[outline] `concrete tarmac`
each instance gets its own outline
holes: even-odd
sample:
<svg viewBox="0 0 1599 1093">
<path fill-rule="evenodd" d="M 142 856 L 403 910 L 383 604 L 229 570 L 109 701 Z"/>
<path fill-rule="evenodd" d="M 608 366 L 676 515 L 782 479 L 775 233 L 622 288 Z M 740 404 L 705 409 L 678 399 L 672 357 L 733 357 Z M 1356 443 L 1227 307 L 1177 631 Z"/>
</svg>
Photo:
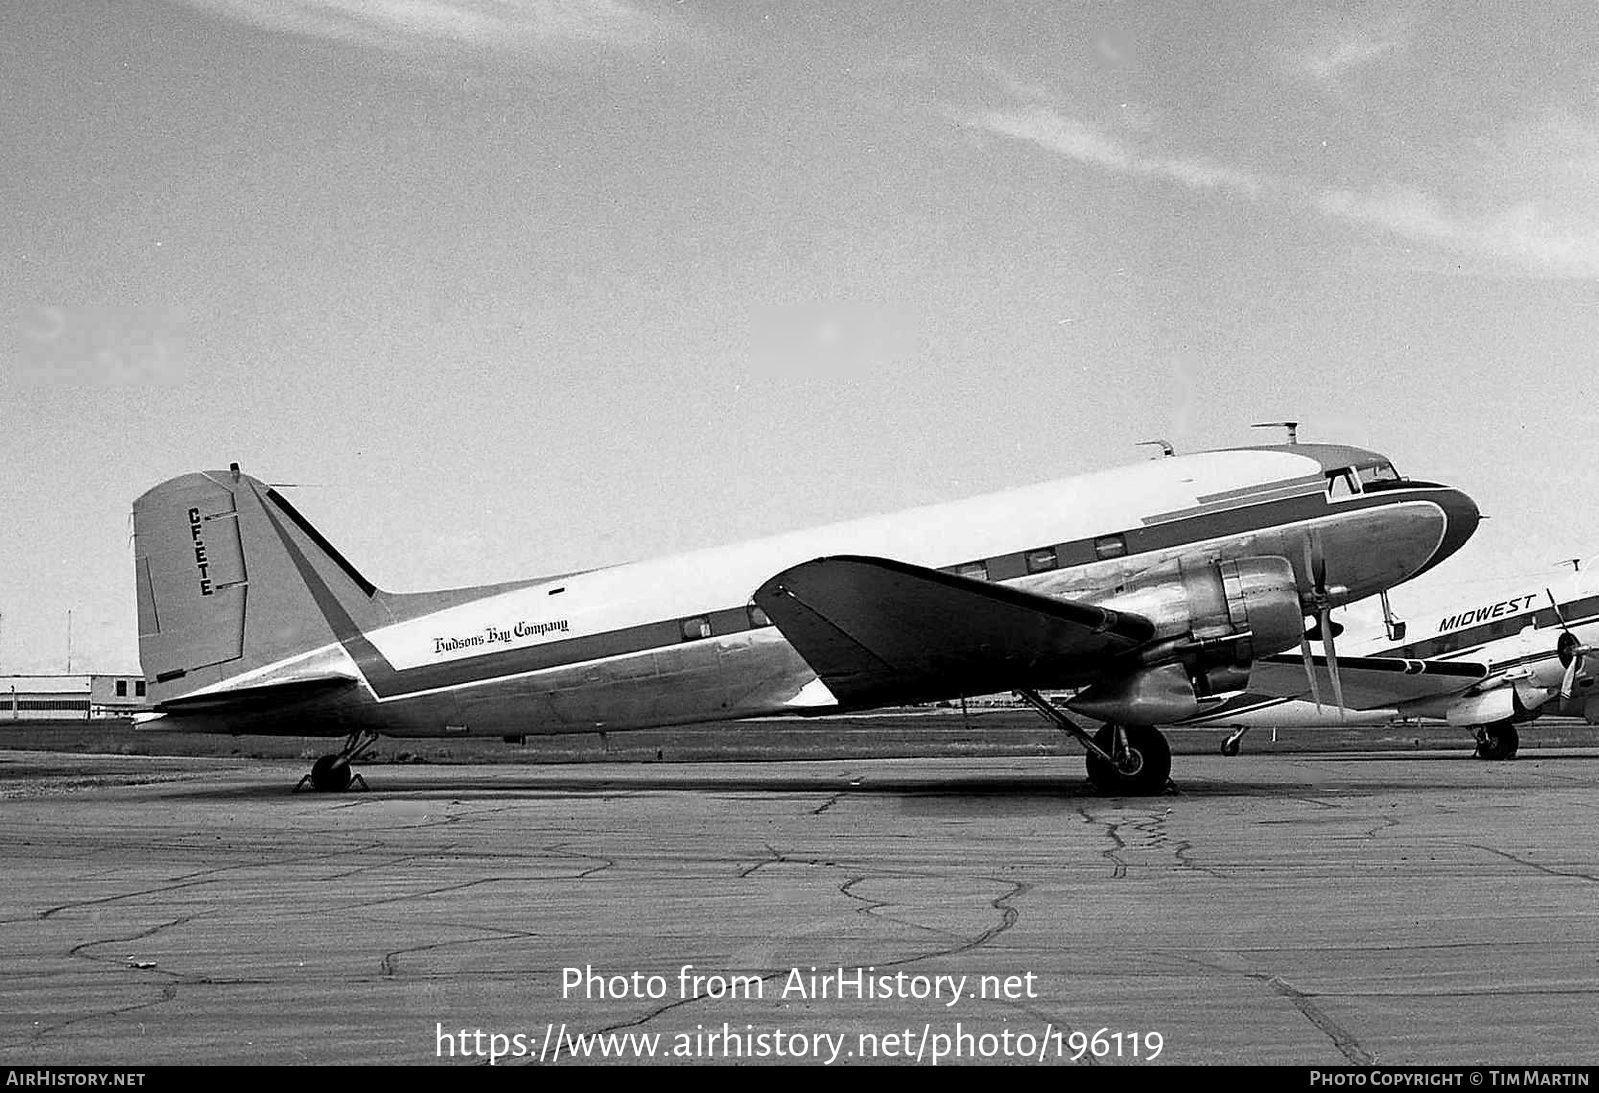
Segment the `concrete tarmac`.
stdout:
<svg viewBox="0 0 1599 1093">
<path fill-rule="evenodd" d="M 1201 1063 L 1549 1065 L 1599 1062 L 1599 749 L 1565 749 L 1487 764 L 1457 753 L 1178 757 L 1175 793 L 1148 799 L 1100 798 L 1086 785 L 1080 759 L 880 760 L 730 764 L 367 767 L 372 793 L 293 795 L 303 763 L 0 753 L 0 1063 L 129 1066 L 169 1063 L 483 1063 L 492 1048 L 511 1053 L 500 1065 L 612 1055 L 669 1062 L 957 1061 L 1118 1063 Z"/>
</svg>

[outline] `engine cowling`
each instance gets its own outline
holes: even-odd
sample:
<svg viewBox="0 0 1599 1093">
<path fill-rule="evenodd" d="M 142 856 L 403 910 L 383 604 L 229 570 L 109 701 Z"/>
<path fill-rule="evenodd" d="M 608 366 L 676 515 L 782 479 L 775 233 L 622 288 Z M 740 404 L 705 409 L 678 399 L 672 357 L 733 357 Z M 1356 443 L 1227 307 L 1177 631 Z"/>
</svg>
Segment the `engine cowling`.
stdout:
<svg viewBox="0 0 1599 1093">
<path fill-rule="evenodd" d="M 1142 572 L 1114 590 L 1090 600 L 1100 606 L 1142 614 L 1156 624 L 1154 640 L 1138 653 L 1139 667 L 1123 676 L 1088 687 L 1067 704 L 1073 710 L 1101 720 L 1150 725 L 1183 720 L 1198 713 L 1200 697 L 1245 687 L 1252 660 L 1295 646 L 1303 633 L 1304 617 L 1293 567 L 1287 559 L 1273 555 L 1221 561 L 1180 559 Z"/>
<path fill-rule="evenodd" d="M 1304 617 L 1293 567 L 1287 559 L 1273 555 L 1220 561 L 1181 559 L 1141 572 L 1119 587 L 1090 601 L 1102 606 L 1139 613 L 1155 623 L 1155 639 L 1145 659 L 1150 662 L 1173 659 L 1168 653 L 1224 647 L 1233 654 L 1224 660 L 1211 656 L 1198 658 L 1199 663 L 1247 666 L 1251 660 L 1296 646 L 1304 630 Z"/>
</svg>

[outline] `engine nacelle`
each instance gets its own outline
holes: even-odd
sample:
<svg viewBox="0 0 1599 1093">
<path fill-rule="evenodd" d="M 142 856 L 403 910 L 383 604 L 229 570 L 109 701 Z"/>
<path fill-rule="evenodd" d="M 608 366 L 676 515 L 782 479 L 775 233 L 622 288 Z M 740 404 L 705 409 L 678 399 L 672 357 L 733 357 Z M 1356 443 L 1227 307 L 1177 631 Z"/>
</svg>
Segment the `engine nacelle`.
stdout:
<svg viewBox="0 0 1599 1093">
<path fill-rule="evenodd" d="M 1544 659 L 1532 665 L 1524 677 L 1524 681 L 1530 686 L 1558 691 L 1562 685 L 1567 668 L 1556 659 Z"/>
<path fill-rule="evenodd" d="M 1478 694 L 1453 700 L 1444 711 L 1445 720 L 1451 725 L 1464 726 L 1488 724 L 1517 719 L 1522 710 L 1514 687 L 1500 687 Z"/>
<path fill-rule="evenodd" d="M 1217 562 L 1182 559 L 1144 571 L 1110 593 L 1093 599 L 1097 605 L 1142 614 L 1156 624 L 1154 640 L 1137 654 L 1138 668 L 1085 689 L 1067 703 L 1069 709 L 1099 720 L 1138 725 L 1169 724 L 1198 714 L 1200 697 L 1246 687 L 1251 660 L 1297 645 L 1303 632 L 1304 618 L 1292 565 L 1283 557 L 1262 556 Z"/>
<path fill-rule="evenodd" d="M 1177 662 L 1161 666 L 1141 669 L 1126 675 L 1089 686 L 1066 703 L 1068 709 L 1096 720 L 1126 724 L 1151 726 L 1182 721 L 1197 714 L 1199 707 L 1194 685 L 1185 667 Z"/>
<path fill-rule="evenodd" d="M 1140 668 L 1125 675 L 1089 686 L 1065 704 L 1074 711 L 1101 721 L 1112 721 L 1124 724 L 1153 726 L 1186 720 L 1199 712 L 1199 698 L 1246 688 L 1249 676 L 1248 666 L 1222 665 L 1196 670 L 1179 661 L 1170 661 L 1164 664 Z"/>
<path fill-rule="evenodd" d="M 1229 692 L 1246 690 L 1251 673 L 1248 664 L 1222 664 L 1216 666 L 1200 668 L 1192 673 L 1193 685 L 1197 695 L 1201 697 L 1208 697 Z"/>
<path fill-rule="evenodd" d="M 1141 572 L 1110 593 L 1090 599 L 1099 606 L 1139 613 L 1155 622 L 1155 639 L 1142 659 L 1149 664 L 1181 658 L 1196 674 L 1204 669 L 1227 667 L 1246 670 L 1251 660 L 1297 646 L 1304 631 L 1304 617 L 1293 567 L 1287 559 L 1274 555 L 1221 561 L 1181 559 Z"/>
</svg>

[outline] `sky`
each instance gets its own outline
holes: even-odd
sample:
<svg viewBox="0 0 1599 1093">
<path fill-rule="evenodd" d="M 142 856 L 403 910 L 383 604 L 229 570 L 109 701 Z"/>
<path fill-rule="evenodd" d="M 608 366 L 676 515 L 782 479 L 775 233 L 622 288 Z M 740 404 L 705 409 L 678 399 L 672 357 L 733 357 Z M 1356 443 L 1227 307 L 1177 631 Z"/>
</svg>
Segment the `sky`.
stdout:
<svg viewBox="0 0 1599 1093">
<path fill-rule="evenodd" d="M 551 0 L 11 0 L 0 6 L 0 672 L 57 672 L 74 671 L 136 671 L 130 501 L 168 476 L 235 463 L 283 491 L 370 579 L 396 591 L 457 586 L 591 567 L 1015 486 L 1148 458 L 1156 436 L 1185 451 L 1277 441 L 1252 423 L 1295 418 L 1302 440 L 1358 444 L 1390 455 L 1402 472 L 1464 488 L 1490 517 L 1462 552 L 1417 583 L 1437 591 L 1503 576 L 1559 575 L 1559 559 L 1599 555 L 1599 511 L 1585 491 L 1599 465 L 1599 7 L 1589 4 L 1048 3 Z"/>
</svg>

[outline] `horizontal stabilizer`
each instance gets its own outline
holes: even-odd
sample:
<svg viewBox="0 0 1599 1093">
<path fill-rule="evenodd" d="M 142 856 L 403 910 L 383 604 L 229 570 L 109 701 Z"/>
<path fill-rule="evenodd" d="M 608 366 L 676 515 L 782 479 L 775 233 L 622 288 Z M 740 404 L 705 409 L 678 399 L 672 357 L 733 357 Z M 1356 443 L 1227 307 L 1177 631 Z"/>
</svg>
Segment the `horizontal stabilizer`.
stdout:
<svg viewBox="0 0 1599 1093">
<path fill-rule="evenodd" d="M 1423 660 L 1377 657 L 1339 657 L 1337 661 L 1345 708 L 1356 710 L 1388 708 L 1419 700 L 1462 693 L 1488 676 L 1489 666 L 1474 662 Z M 1302 657 L 1279 654 L 1257 661 L 1250 672 L 1249 691 L 1283 697 L 1306 698 L 1313 694 Z M 1320 695 L 1331 694 L 1331 679 L 1325 656 L 1314 656 L 1312 660 Z"/>
<path fill-rule="evenodd" d="M 217 713 L 236 710 L 254 712 L 265 708 L 278 709 L 314 699 L 319 699 L 355 686 L 355 680 L 343 676 L 297 680 L 188 694 L 159 703 L 154 709 L 159 713 Z"/>
<path fill-rule="evenodd" d="M 816 559 L 776 574 L 755 593 L 755 601 L 844 706 L 901 704 L 1024 687 L 1065 687 L 1083 682 L 1108 660 L 1151 639 L 1155 626 L 1143 616 L 1042 596 L 882 558 L 841 556 Z"/>
</svg>

